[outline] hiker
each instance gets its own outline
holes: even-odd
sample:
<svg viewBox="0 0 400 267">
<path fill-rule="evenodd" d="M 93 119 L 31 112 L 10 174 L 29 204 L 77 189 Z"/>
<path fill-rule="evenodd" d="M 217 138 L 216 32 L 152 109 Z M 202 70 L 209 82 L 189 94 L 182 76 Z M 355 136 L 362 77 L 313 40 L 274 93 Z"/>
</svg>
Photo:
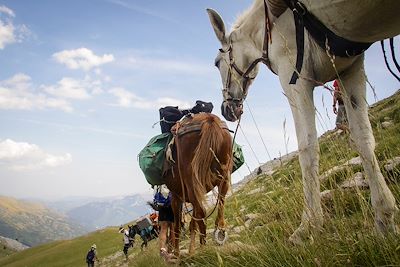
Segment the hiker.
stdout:
<svg viewBox="0 0 400 267">
<path fill-rule="evenodd" d="M 334 89 L 333 100 L 333 110 L 334 114 L 337 114 L 336 121 L 336 129 L 339 129 L 343 131 L 343 132 L 347 132 L 348 128 L 347 127 L 347 117 L 342 94 L 341 89 L 339 85 L 339 82 L 336 78 L 333 84 Z M 336 103 L 338 106 L 338 108 L 336 108 Z"/>
<path fill-rule="evenodd" d="M 154 203 L 157 205 L 159 213 L 158 220 L 160 227 L 159 237 L 160 255 L 164 260 L 169 261 L 173 259 L 174 255 L 170 254 L 170 250 L 167 246 L 167 240 L 171 241 L 171 235 L 173 232 L 173 227 L 174 217 L 171 205 L 171 200 L 172 196 L 169 190 L 166 185 L 162 185 L 157 187 L 156 192 L 154 196 Z"/>
<path fill-rule="evenodd" d="M 122 233 L 123 235 L 123 240 L 124 244 L 123 248 L 123 252 L 125 256 L 125 259 L 128 260 L 128 250 L 131 245 L 132 241 L 132 240 L 129 235 L 129 231 L 122 226 L 119 229 L 119 233 Z"/>
<path fill-rule="evenodd" d="M 88 267 L 94 267 L 95 261 L 98 261 L 96 247 L 97 249 L 96 244 L 93 244 L 88 252 L 86 256 L 86 262 L 88 265 Z"/>
</svg>

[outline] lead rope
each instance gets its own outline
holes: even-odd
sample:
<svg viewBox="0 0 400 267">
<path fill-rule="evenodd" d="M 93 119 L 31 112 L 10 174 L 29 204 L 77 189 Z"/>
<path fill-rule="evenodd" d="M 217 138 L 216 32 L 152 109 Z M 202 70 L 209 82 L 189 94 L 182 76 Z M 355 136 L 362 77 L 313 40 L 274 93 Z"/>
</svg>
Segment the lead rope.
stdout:
<svg viewBox="0 0 400 267">
<path fill-rule="evenodd" d="M 237 124 L 236 129 L 235 129 L 233 138 L 232 143 L 232 149 L 233 147 L 233 146 L 237 133 L 238 130 L 240 125 L 241 119 L 241 115 L 240 117 Z"/>
<path fill-rule="evenodd" d="M 392 69 L 390 68 L 386 55 L 386 53 L 384 45 L 384 40 L 382 40 L 380 41 L 382 50 L 383 53 L 386 66 L 390 73 L 400 82 L 400 77 L 396 75 Z M 394 59 L 396 66 L 396 68 L 398 64 L 394 56 L 394 48 L 392 48 L 393 46 L 393 42 L 391 39 L 392 56 Z"/>
</svg>

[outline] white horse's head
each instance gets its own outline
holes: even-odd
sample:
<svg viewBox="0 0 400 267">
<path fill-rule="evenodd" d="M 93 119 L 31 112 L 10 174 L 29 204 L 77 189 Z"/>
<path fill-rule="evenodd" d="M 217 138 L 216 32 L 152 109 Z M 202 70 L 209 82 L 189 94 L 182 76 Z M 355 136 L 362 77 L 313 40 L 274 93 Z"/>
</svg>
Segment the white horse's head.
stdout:
<svg viewBox="0 0 400 267">
<path fill-rule="evenodd" d="M 215 11 L 211 9 L 207 9 L 211 24 L 217 37 L 221 44 L 221 47 L 215 60 L 215 66 L 219 69 L 222 81 L 223 89 L 223 96 L 224 100 L 221 107 L 222 114 L 227 120 L 232 121 L 238 120 L 243 112 L 243 102 L 247 95 L 248 89 L 258 72 L 258 68 L 257 63 L 262 61 L 262 52 L 258 43 L 254 41 L 252 34 L 259 34 L 254 31 L 254 27 L 250 28 L 245 22 L 234 26 L 231 33 L 227 34 L 225 29 L 225 25 L 220 15 Z"/>
</svg>

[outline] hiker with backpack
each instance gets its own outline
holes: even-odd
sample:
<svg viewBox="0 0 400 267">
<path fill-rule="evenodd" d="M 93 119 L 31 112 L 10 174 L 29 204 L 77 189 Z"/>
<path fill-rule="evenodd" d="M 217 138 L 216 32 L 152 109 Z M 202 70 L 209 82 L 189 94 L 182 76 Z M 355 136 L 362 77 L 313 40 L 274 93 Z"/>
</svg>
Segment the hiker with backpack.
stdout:
<svg viewBox="0 0 400 267">
<path fill-rule="evenodd" d="M 154 205 L 159 212 L 158 216 L 158 220 L 160 228 L 159 236 L 160 254 L 161 257 L 168 262 L 173 261 L 174 255 L 170 253 L 170 250 L 167 245 L 167 239 L 171 243 L 171 236 L 173 229 L 174 216 L 171 205 L 171 201 L 172 195 L 166 185 L 156 186 L 156 192 L 154 196 Z"/>
<path fill-rule="evenodd" d="M 124 244 L 123 248 L 123 252 L 125 256 L 126 262 L 128 259 L 128 250 L 131 245 L 133 240 L 132 239 L 129 235 L 129 231 L 128 230 L 121 226 L 119 229 L 119 233 L 122 233 L 123 235 L 123 240 Z"/>
<path fill-rule="evenodd" d="M 88 252 L 86 256 L 86 262 L 88 265 L 88 267 L 94 267 L 95 261 L 99 261 L 98 260 L 97 254 L 96 247 L 97 249 L 96 244 L 93 244 Z"/>
</svg>

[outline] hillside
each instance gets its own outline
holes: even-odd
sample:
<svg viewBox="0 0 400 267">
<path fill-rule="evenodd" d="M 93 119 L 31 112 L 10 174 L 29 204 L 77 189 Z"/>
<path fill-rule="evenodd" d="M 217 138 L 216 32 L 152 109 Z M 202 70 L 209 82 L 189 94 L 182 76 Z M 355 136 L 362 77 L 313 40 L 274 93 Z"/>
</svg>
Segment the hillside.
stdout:
<svg viewBox="0 0 400 267">
<path fill-rule="evenodd" d="M 23 201 L 8 197 L 0 196 L 0 235 L 16 240 L 29 246 L 33 246 L 38 244 L 42 244 L 50 241 L 62 239 L 68 239 L 80 235 L 84 233 L 83 229 L 79 226 L 70 222 L 64 217 L 57 213 L 52 211 L 41 204 L 37 203 Z"/>
<path fill-rule="evenodd" d="M 301 173 L 296 153 L 261 166 L 261 171 L 258 169 L 236 188 L 234 193 L 227 199 L 225 216 L 230 238 L 224 246 L 218 247 L 211 239 L 211 235 L 207 235 L 207 246 L 197 249 L 195 255 L 191 256 L 183 254 L 188 245 L 185 237 L 182 244 L 181 266 L 344 266 L 400 266 L 400 239 L 396 236 L 389 236 L 384 239 L 375 233 L 369 189 L 362 177 L 362 168 L 357 161 L 357 154 L 352 148 L 352 143 L 348 135 L 330 131 L 320 138 L 320 158 L 321 188 L 323 192 L 325 220 L 324 231 L 314 238 L 309 240 L 302 246 L 293 246 L 287 239 L 300 223 L 303 204 Z M 121 250 L 122 246 L 121 235 L 117 233 L 117 227 L 111 227 L 75 239 L 55 242 L 28 249 L 0 260 L 0 266 L 83 266 L 85 253 L 92 243 L 97 243 L 101 266 L 167 266 L 158 256 L 158 243 L 151 240 L 148 250 L 141 252 L 137 244 L 130 252 L 129 263 L 124 263 Z M 379 102 L 370 108 L 370 118 L 377 144 L 376 152 L 382 171 L 398 203 L 400 199 L 400 164 L 395 162 L 400 156 L 400 91 L 394 95 Z M 216 214 L 207 219 L 210 234 Z M 363 186 L 351 187 L 352 181 L 364 181 Z M 395 219 L 398 226 L 400 222 L 400 214 Z"/>
</svg>

